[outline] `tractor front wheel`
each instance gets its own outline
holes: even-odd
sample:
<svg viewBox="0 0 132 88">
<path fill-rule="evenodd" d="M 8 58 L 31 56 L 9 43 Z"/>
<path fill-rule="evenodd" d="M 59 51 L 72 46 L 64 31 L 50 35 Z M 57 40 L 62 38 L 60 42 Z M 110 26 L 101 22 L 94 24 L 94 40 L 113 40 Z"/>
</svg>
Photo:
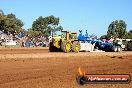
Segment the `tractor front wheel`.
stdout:
<svg viewBox="0 0 132 88">
<path fill-rule="evenodd" d="M 72 49 L 72 51 L 78 53 L 80 50 L 80 43 L 78 41 L 74 41 L 76 42 L 73 42 Z"/>
<path fill-rule="evenodd" d="M 62 41 L 61 47 L 64 52 L 67 53 L 71 51 L 71 43 L 68 41 L 64 41 L 63 43 Z"/>
</svg>

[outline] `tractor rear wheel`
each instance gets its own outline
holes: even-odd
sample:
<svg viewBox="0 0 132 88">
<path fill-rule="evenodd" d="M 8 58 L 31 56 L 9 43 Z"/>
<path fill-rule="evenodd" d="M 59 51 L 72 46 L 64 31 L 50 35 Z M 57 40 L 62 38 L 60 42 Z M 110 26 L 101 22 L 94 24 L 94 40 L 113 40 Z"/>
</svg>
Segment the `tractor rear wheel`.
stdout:
<svg viewBox="0 0 132 88">
<path fill-rule="evenodd" d="M 80 43 L 78 41 L 74 41 L 76 42 L 73 42 L 72 49 L 72 51 L 78 53 L 80 50 Z"/>
<path fill-rule="evenodd" d="M 51 41 L 49 44 L 49 51 L 52 52 L 54 51 L 53 43 Z"/>
<path fill-rule="evenodd" d="M 71 43 L 68 41 L 63 41 L 61 44 L 61 48 L 63 51 L 63 52 L 67 53 L 71 51 Z"/>
</svg>

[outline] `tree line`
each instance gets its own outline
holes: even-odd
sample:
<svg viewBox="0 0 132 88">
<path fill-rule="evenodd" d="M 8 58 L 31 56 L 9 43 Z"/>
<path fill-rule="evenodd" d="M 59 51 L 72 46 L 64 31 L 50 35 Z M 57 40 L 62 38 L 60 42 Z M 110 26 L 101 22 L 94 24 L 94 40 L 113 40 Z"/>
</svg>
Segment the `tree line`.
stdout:
<svg viewBox="0 0 132 88">
<path fill-rule="evenodd" d="M 61 30 L 63 29 L 63 27 L 59 25 L 60 21 L 60 19 L 59 18 L 52 15 L 51 16 L 43 17 L 41 16 L 36 19 L 32 24 L 32 27 L 26 30 L 22 28 L 24 25 L 24 23 L 19 19 L 15 16 L 16 15 L 12 13 L 10 14 L 5 15 L 3 11 L 1 9 L 0 12 L 0 31 L 4 32 L 6 34 L 11 34 L 9 33 L 13 34 L 22 32 L 25 33 L 29 34 L 29 36 L 38 36 L 40 35 L 45 36 L 49 36 L 51 32 L 51 31 L 58 30 L 58 29 Z"/>
<path fill-rule="evenodd" d="M 60 25 L 60 21 L 59 17 L 56 17 L 52 15 L 50 16 L 44 17 L 42 16 L 38 17 L 34 22 L 33 20 L 32 27 L 26 30 L 22 28 L 24 25 L 24 24 L 20 19 L 16 17 L 16 15 L 12 13 L 10 14 L 5 15 L 3 11 L 1 9 L 0 11 L 0 31 L 4 32 L 5 34 L 12 33 L 12 34 L 17 33 L 23 32 L 24 33 L 28 33 L 30 37 L 31 36 L 40 36 L 38 35 L 49 36 L 51 32 L 52 31 L 59 30 L 63 30 L 63 27 Z M 112 21 L 108 27 L 107 32 L 107 34 L 101 36 L 100 39 L 104 39 L 109 38 L 107 39 L 114 38 L 132 38 L 132 30 L 131 30 L 127 32 L 127 23 L 126 25 L 125 21 L 121 20 L 114 20 L 116 21 Z"/>
<path fill-rule="evenodd" d="M 122 38 L 127 39 L 132 39 L 132 30 L 128 31 L 127 31 L 126 27 L 127 29 L 127 23 L 126 25 L 125 21 L 121 20 L 114 20 L 116 21 L 112 21 L 108 27 L 107 34 L 106 35 L 102 35 L 100 38 L 100 39 L 104 39 L 117 38 L 121 38 L 124 39 Z"/>
<path fill-rule="evenodd" d="M 11 13 L 11 14 L 6 15 L 2 14 L 0 14 L 0 31 L 1 31 L 7 34 L 9 33 L 13 33 L 12 34 L 24 31 L 22 28 L 24 24 L 20 19 L 16 18 L 16 16 L 15 15 Z"/>
</svg>

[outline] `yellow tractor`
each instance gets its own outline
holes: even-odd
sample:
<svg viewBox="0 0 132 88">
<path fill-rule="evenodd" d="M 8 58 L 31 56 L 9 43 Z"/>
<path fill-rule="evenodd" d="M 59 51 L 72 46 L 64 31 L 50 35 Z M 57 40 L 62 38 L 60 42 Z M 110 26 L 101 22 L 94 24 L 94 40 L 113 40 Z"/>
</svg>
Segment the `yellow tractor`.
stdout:
<svg viewBox="0 0 132 88">
<path fill-rule="evenodd" d="M 54 32 L 53 32 L 50 40 L 49 47 L 50 52 L 57 51 L 62 51 L 66 53 L 73 51 L 74 52 L 79 52 L 80 48 L 80 44 L 77 37 L 77 33 L 75 32 L 61 31 L 56 31 Z"/>
</svg>

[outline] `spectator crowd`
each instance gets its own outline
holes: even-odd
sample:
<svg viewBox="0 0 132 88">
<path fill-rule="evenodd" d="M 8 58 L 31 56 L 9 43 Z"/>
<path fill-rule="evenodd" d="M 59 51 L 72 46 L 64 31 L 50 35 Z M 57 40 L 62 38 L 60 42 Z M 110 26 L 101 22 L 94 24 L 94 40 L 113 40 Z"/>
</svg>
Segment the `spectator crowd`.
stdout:
<svg viewBox="0 0 132 88">
<path fill-rule="evenodd" d="M 10 34 L 12 33 L 4 34 L 1 30 L 0 33 L 0 46 L 10 46 L 25 47 L 39 47 L 37 46 L 42 47 L 48 47 L 48 38 L 47 38 L 43 36 L 33 37 L 29 37 L 29 35 L 27 34 L 21 33 L 21 32 L 17 34 L 18 33 Z"/>
</svg>

